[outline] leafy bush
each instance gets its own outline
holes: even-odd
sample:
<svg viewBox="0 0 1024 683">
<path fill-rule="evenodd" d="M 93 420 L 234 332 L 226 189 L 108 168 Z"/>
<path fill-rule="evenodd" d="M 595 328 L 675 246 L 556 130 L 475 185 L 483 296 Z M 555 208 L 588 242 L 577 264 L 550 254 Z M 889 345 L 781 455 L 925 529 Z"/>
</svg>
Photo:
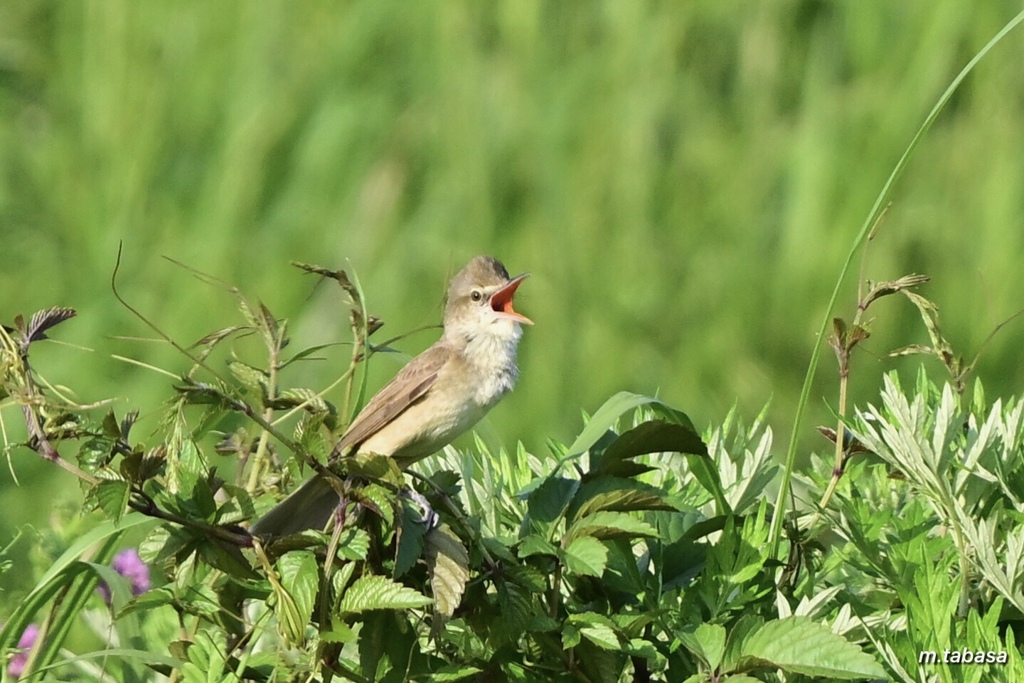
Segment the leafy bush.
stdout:
<svg viewBox="0 0 1024 683">
<path fill-rule="evenodd" d="M 782 567 L 766 552 L 771 510 L 762 494 L 778 475 L 763 422 L 744 429 L 734 417 L 702 441 L 686 415 L 652 398 L 618 393 L 588 419 L 579 437 L 568 447 L 552 444 L 553 458 L 490 452 L 480 440 L 471 452 L 448 449 L 418 474 L 402 473 L 389 458 L 358 456 L 328 464 L 343 486 L 345 504 L 332 534 L 312 530 L 262 544 L 243 528 L 301 476 L 302 464 L 316 462 L 345 421 L 320 391 L 283 385 L 290 366 L 315 354 L 312 348 L 285 357 L 287 323 L 239 296 L 244 322 L 208 336 L 187 353 L 194 365 L 178 379 L 156 431 L 137 438 L 137 416 L 71 404 L 30 366 L 30 348 L 74 313 L 65 309 L 46 310 L 3 331 L 5 405 L 21 407 L 27 428 L 26 446 L 81 478 L 94 526 L 69 546 L 8 618 L 0 645 L 11 657 L 28 625 L 40 623 L 34 646 L 21 665 L 22 677 L 58 666 L 62 678 L 93 679 L 99 671 L 120 681 L 146 677 L 146 667 L 188 680 L 275 680 L 337 675 L 353 680 L 707 680 L 781 672 L 828 678 L 884 677 L 877 661 L 831 630 L 825 610 L 789 609 L 775 583 Z M 377 351 L 357 285 L 344 273 L 313 269 L 341 282 L 352 301 L 355 344 L 344 397 L 357 392 L 362 361 Z M 108 566 L 118 547 L 144 531 L 138 550 L 157 575 L 157 587 L 133 596 L 134 562 Z M 250 334 L 263 341 L 265 367 L 244 361 L 234 347 L 223 360 L 231 375 L 218 372 L 215 351 Z M 82 624 L 92 626 L 105 643 L 89 654 L 71 655 L 62 649 Z M 405 491 L 413 485 L 439 514 L 439 524 L 430 527 Z"/>
</svg>

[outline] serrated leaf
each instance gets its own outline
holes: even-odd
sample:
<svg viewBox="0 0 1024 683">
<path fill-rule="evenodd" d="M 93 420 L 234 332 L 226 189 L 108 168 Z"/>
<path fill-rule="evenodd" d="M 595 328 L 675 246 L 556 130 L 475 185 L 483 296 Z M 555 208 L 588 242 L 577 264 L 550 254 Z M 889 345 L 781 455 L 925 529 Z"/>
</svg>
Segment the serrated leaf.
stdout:
<svg viewBox="0 0 1024 683">
<path fill-rule="evenodd" d="M 112 409 L 104 417 L 102 423 L 102 429 L 105 436 L 116 439 L 121 436 L 121 431 L 120 426 Z"/>
<path fill-rule="evenodd" d="M 354 630 L 346 624 L 342 622 L 337 622 L 332 624 L 331 630 L 318 633 L 320 640 L 327 643 L 344 643 L 355 642 L 357 636 Z"/>
<path fill-rule="evenodd" d="M 356 527 L 347 527 L 341 534 L 337 546 L 337 556 L 346 560 L 366 560 L 369 549 L 370 538 L 367 532 Z"/>
<path fill-rule="evenodd" d="M 522 587 L 510 581 L 498 581 L 497 585 L 498 603 L 502 620 L 501 629 L 514 638 L 519 636 L 528 626 L 534 613 L 534 607 L 529 593 Z"/>
<path fill-rule="evenodd" d="M 355 572 L 356 566 L 356 562 L 344 562 L 331 576 L 331 587 L 334 594 L 339 600 Z"/>
<path fill-rule="evenodd" d="M 589 638 L 585 638 L 576 649 L 577 660 L 588 679 L 594 683 L 619 683 L 623 680 L 622 675 L 625 658 L 617 648 L 606 648 L 595 644 Z"/>
<path fill-rule="evenodd" d="M 426 533 L 426 526 L 420 518 L 420 513 L 412 510 L 410 501 L 405 501 L 401 508 L 401 517 L 397 537 L 394 568 L 391 575 L 395 578 L 399 578 L 412 568 L 424 553 L 424 537 Z"/>
<path fill-rule="evenodd" d="M 517 557 L 524 558 L 536 555 L 545 555 L 554 556 L 558 554 L 555 546 L 540 536 L 535 534 L 530 534 L 523 539 L 520 543 L 517 550 Z"/>
<path fill-rule="evenodd" d="M 436 612 L 447 618 L 451 617 L 461 602 L 469 576 L 469 558 L 467 550 L 446 523 L 432 529 L 426 536 L 426 559 L 430 577 Z"/>
<path fill-rule="evenodd" d="M 563 649 L 567 650 L 577 646 L 581 641 L 581 636 L 578 628 L 571 623 L 567 622 L 563 626 L 561 636 Z"/>
<path fill-rule="evenodd" d="M 387 489 L 377 484 L 370 483 L 365 486 L 352 489 L 349 494 L 351 499 L 372 510 L 384 519 L 389 526 L 394 524 L 395 509 L 400 503 L 399 499 Z"/>
<path fill-rule="evenodd" d="M 330 406 L 317 392 L 305 387 L 296 387 L 282 391 L 278 397 L 278 400 L 289 403 L 291 407 L 302 405 L 305 410 L 312 414 L 326 414 L 330 412 Z"/>
<path fill-rule="evenodd" d="M 621 650 L 621 645 L 615 631 L 610 627 L 604 624 L 589 624 L 579 628 L 581 635 L 602 649 L 616 651 Z"/>
<path fill-rule="evenodd" d="M 230 484 L 223 484 L 221 489 L 222 494 L 226 494 L 229 498 L 217 509 L 216 520 L 217 524 L 232 524 L 253 519 L 255 515 L 255 506 L 248 491 L 241 487 Z"/>
<path fill-rule="evenodd" d="M 394 458 L 373 454 L 357 454 L 339 459 L 331 463 L 330 468 L 343 479 L 347 476 L 362 477 L 371 480 L 378 480 L 388 482 L 400 487 L 405 484 L 403 475 Z"/>
<path fill-rule="evenodd" d="M 440 470 L 430 474 L 429 479 L 433 488 L 452 498 L 456 498 L 462 490 L 462 478 L 460 474 L 451 470 Z"/>
<path fill-rule="evenodd" d="M 817 623 L 805 617 L 794 616 L 766 623 L 759 629 L 749 635 L 742 647 L 738 670 L 759 666 L 769 666 L 779 668 L 787 672 L 834 679 L 851 680 L 865 678 L 885 679 L 888 675 L 878 662 L 856 646 Z"/>
<path fill-rule="evenodd" d="M 212 618 L 220 612 L 221 608 L 217 594 L 211 586 L 199 584 L 189 587 L 188 590 L 182 590 L 176 600 L 176 607 L 191 615 L 207 618 Z"/>
<path fill-rule="evenodd" d="M 209 384 L 197 382 L 187 377 L 181 377 L 182 384 L 173 387 L 176 392 L 182 396 L 186 403 L 193 405 L 211 405 L 231 409 L 237 407 L 236 402 L 221 389 Z"/>
<path fill-rule="evenodd" d="M 639 638 L 632 638 L 624 649 L 628 654 L 652 660 L 659 659 L 659 652 L 656 646 L 650 641 Z"/>
<path fill-rule="evenodd" d="M 356 580 L 346 591 L 339 606 L 339 611 L 344 614 L 356 614 L 371 610 L 392 609 L 410 609 L 429 605 L 431 600 L 417 591 L 386 577 L 377 575 L 368 575 Z"/>
<path fill-rule="evenodd" d="M 631 479 L 609 476 L 601 476 L 586 482 L 574 498 L 573 505 L 579 507 L 574 511 L 570 509 L 569 518 L 573 519 L 586 516 L 602 510 L 608 510 L 624 512 L 646 510 L 677 510 L 664 499 L 662 491 L 652 486 Z"/>
<path fill-rule="evenodd" d="M 117 612 L 118 619 L 136 612 L 144 612 L 175 604 L 176 600 L 173 592 L 169 588 L 163 587 L 162 588 L 152 589 L 136 597 L 126 604 L 124 608 Z"/>
<path fill-rule="evenodd" d="M 320 429 L 324 422 L 324 415 L 307 413 L 296 423 L 294 438 L 301 448 L 319 460 L 327 459 L 329 448 L 326 440 Z"/>
<path fill-rule="evenodd" d="M 618 461 L 647 454 L 665 452 L 687 453 L 708 456 L 707 447 L 692 426 L 660 420 L 649 420 L 623 433 L 602 452 L 600 459 L 600 467 L 609 466 Z"/>
<path fill-rule="evenodd" d="M 564 559 L 567 569 L 573 574 L 600 577 L 604 572 L 608 558 L 608 548 L 593 536 L 585 535 L 573 539 L 564 552 Z"/>
<path fill-rule="evenodd" d="M 602 511 L 579 519 L 571 526 L 567 535 L 570 540 L 586 535 L 601 539 L 644 537 L 658 537 L 657 530 L 649 524 L 626 513 L 610 511 Z"/>
<path fill-rule="evenodd" d="M 287 641 L 293 643 L 300 643 L 304 641 L 306 627 L 312 615 L 319 581 L 319 569 L 315 554 L 308 551 L 298 551 L 282 555 L 277 561 L 276 566 L 280 581 L 277 592 L 278 599 L 275 606 L 280 626 Z"/>
<path fill-rule="evenodd" d="M 206 335 L 192 344 L 189 348 L 195 348 L 204 346 L 213 347 L 236 332 L 247 329 L 245 326 L 237 325 L 212 332 Z"/>
<path fill-rule="evenodd" d="M 201 544 L 198 549 L 199 555 L 205 562 L 235 579 L 255 579 L 259 577 L 254 571 L 239 547 L 221 540 L 212 539 L 207 542 Z"/>
<path fill-rule="evenodd" d="M 250 365 L 236 359 L 232 359 L 228 361 L 228 367 L 231 372 L 243 385 L 260 393 L 264 393 L 269 381 L 268 374 L 263 370 Z"/>
<path fill-rule="evenodd" d="M 281 349 L 289 343 L 283 333 L 286 328 L 286 322 L 279 323 L 267 306 L 261 301 L 259 305 L 260 318 L 262 322 L 261 329 L 264 338 L 268 348 L 273 349 Z"/>
<path fill-rule="evenodd" d="M 580 484 L 579 480 L 562 477 L 550 477 L 530 493 L 527 502 L 528 513 L 531 521 L 544 525 L 549 524 L 558 518 L 568 507 Z"/>
<path fill-rule="evenodd" d="M 608 430 L 612 429 L 623 414 L 646 404 L 657 404 L 661 403 L 659 399 L 626 392 L 620 392 L 607 400 L 592 416 L 578 437 L 569 448 L 570 457 L 581 455 L 587 451 L 603 437 Z"/>
<path fill-rule="evenodd" d="M 120 480 L 103 480 L 92 489 L 93 498 L 106 515 L 117 522 L 126 511 L 130 495 L 130 487 L 127 481 Z"/>
<path fill-rule="evenodd" d="M 482 672 L 479 668 L 472 666 L 456 664 L 450 664 L 430 674 L 430 680 L 433 683 L 449 683 L 466 679 Z"/>
<path fill-rule="evenodd" d="M 711 671 L 717 671 L 720 665 L 725 651 L 727 636 L 725 628 L 719 624 L 703 623 L 696 628 L 693 634 L 695 642 L 699 647 L 699 651 L 693 652 L 702 659 Z"/>
<path fill-rule="evenodd" d="M 568 622 L 578 628 L 581 636 L 603 650 L 614 651 L 621 651 L 622 645 L 614 622 L 605 615 L 592 612 L 582 612 L 568 616 Z"/>
</svg>

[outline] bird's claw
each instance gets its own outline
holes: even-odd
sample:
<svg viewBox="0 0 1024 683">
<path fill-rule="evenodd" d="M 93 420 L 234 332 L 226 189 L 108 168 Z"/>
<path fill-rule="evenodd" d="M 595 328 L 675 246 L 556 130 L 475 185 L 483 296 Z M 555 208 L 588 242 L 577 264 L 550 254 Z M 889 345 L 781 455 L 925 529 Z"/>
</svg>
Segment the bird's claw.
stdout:
<svg viewBox="0 0 1024 683">
<path fill-rule="evenodd" d="M 420 516 L 416 521 L 424 525 L 428 532 L 438 526 L 440 522 L 440 518 L 425 497 L 417 491 L 411 488 L 406 488 L 402 490 L 401 495 L 409 500 L 419 507 L 420 511 Z"/>
</svg>

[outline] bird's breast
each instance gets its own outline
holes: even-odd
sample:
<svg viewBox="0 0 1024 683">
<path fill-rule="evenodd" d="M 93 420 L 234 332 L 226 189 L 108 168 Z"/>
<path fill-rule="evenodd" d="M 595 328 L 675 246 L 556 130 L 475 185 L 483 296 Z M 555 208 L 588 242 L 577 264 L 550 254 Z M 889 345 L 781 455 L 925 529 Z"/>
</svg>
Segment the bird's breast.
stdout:
<svg viewBox="0 0 1024 683">
<path fill-rule="evenodd" d="M 464 375 L 473 378 L 473 399 L 487 410 L 513 388 L 518 378 L 517 357 L 517 345 L 522 332 L 518 324 L 502 323 L 493 326 L 493 330 L 478 335 L 469 340 L 460 356 L 460 360 L 465 369 Z"/>
<path fill-rule="evenodd" d="M 439 372 L 437 379 L 424 397 L 410 406 L 385 427 L 360 445 L 360 451 L 389 455 L 406 464 L 434 453 L 471 428 L 513 387 L 518 377 L 516 362 L 517 334 L 511 338 L 507 335 L 480 335 L 469 341 L 460 352 L 452 355 Z"/>
</svg>

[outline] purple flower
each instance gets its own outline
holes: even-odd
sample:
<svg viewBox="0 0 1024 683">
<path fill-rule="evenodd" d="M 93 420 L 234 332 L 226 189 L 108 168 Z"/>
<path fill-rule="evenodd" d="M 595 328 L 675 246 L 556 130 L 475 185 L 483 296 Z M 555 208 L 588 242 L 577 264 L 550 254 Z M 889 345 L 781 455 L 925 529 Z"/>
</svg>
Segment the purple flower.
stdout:
<svg viewBox="0 0 1024 683">
<path fill-rule="evenodd" d="M 150 590 L 150 576 L 148 566 L 143 562 L 135 549 L 127 549 L 117 554 L 112 563 L 112 568 L 130 581 L 132 594 L 137 596 Z M 111 604 L 111 594 L 110 589 L 105 582 L 101 582 L 98 588 L 106 603 Z"/>
<path fill-rule="evenodd" d="M 8 668 L 8 673 L 11 677 L 16 678 L 20 677 L 27 663 L 29 655 L 29 651 L 33 646 L 39 634 L 39 626 L 33 622 L 23 632 L 18 642 L 18 651 L 11 659 Z"/>
</svg>

